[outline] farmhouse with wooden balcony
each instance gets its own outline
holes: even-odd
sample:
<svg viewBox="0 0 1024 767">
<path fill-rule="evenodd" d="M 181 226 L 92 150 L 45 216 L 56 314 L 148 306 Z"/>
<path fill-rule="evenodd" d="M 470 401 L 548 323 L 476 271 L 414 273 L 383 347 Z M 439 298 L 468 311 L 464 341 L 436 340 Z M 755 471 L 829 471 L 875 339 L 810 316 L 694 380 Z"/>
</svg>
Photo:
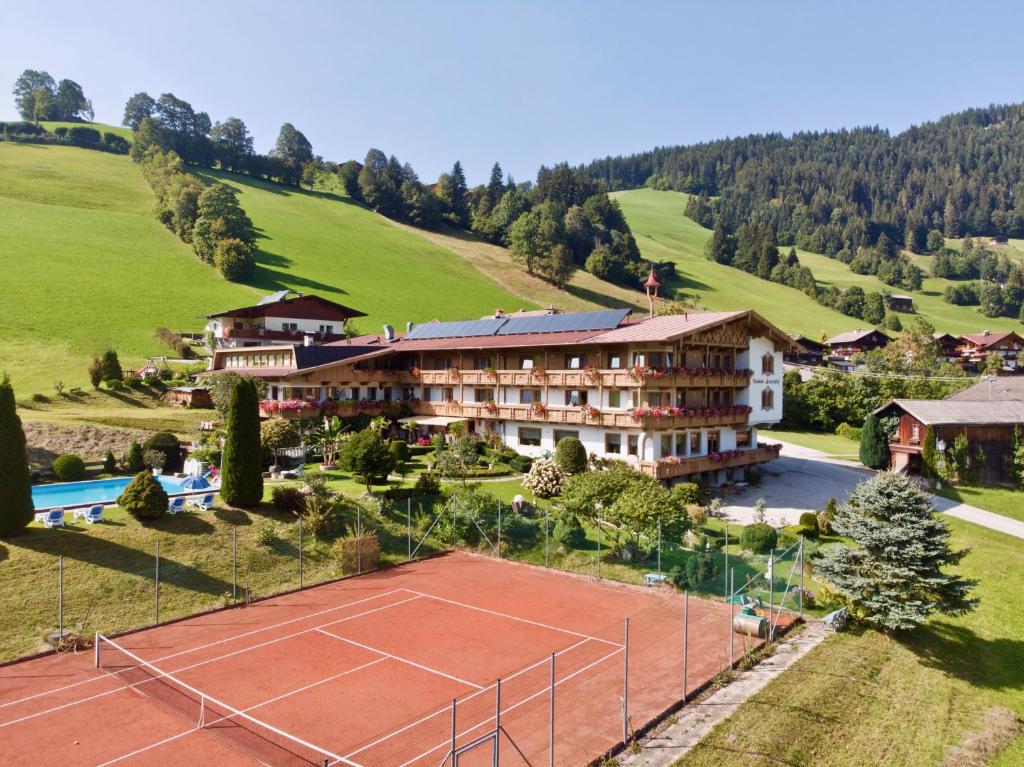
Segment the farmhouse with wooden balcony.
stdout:
<svg viewBox="0 0 1024 767">
<path fill-rule="evenodd" d="M 269 396 L 262 406 L 264 415 L 290 417 L 389 412 L 415 430 L 443 429 L 460 420 L 475 434 L 496 433 L 509 446 L 527 455 L 543 455 L 566 436 L 578 437 L 593 456 L 623 460 L 664 481 L 705 474 L 711 482 L 739 478 L 745 468 L 776 457 L 775 449 L 758 445 L 757 428 L 779 422 L 782 414 L 782 354 L 792 344 L 789 337 L 751 310 L 635 318 L 623 309 L 576 313 L 500 314 L 479 320 L 425 323 L 399 336 L 386 326 L 384 336 L 366 336 L 315 347 L 280 344 L 254 348 L 218 348 L 213 356 L 213 372 L 234 371 L 264 378 Z"/>
<path fill-rule="evenodd" d="M 267 295 L 255 305 L 206 315 L 207 323 L 205 330 L 213 339 L 215 348 L 234 348 L 282 344 L 310 346 L 337 341 L 344 338 L 346 321 L 366 314 L 315 295 L 305 295 L 286 290 Z"/>
</svg>

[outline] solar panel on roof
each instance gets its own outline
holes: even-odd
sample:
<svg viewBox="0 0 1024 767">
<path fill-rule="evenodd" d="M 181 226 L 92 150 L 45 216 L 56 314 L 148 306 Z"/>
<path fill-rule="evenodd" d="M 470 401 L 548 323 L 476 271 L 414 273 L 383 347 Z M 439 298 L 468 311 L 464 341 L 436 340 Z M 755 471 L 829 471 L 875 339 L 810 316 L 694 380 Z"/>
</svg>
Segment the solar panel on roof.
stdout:
<svg viewBox="0 0 1024 767">
<path fill-rule="evenodd" d="M 512 317 L 497 331 L 498 335 L 524 334 L 595 330 L 609 330 L 618 327 L 629 313 L 630 309 L 614 309 L 562 314 L 556 314 L 532 317 Z"/>
<path fill-rule="evenodd" d="M 405 337 L 409 340 L 416 340 L 463 337 L 493 336 L 506 321 L 504 318 L 495 319 L 443 322 L 429 323 L 417 326 Z"/>
<path fill-rule="evenodd" d="M 257 305 L 265 305 L 278 302 L 286 298 L 290 291 L 288 290 L 282 290 L 268 295 L 259 301 Z"/>
</svg>

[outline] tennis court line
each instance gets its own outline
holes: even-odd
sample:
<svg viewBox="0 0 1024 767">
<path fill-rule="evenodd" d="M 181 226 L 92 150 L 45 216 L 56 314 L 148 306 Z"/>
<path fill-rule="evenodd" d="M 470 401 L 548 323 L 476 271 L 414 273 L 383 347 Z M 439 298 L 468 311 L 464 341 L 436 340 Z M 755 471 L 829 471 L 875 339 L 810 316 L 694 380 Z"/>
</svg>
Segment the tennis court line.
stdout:
<svg viewBox="0 0 1024 767">
<path fill-rule="evenodd" d="M 450 706 L 446 705 L 420 717 L 360 747 L 346 756 L 348 758 L 374 747 L 436 716 L 450 711 Z M 542 664 L 550 662 L 550 655 L 502 678 L 503 682 L 520 675 Z M 481 689 L 458 699 L 457 703 L 464 703 L 481 694 L 494 688 L 496 684 L 493 683 Z M 591 640 L 586 638 L 567 647 L 553 653 L 556 657 L 571 651 Z M 601 660 L 616 654 L 617 650 Z"/>
<path fill-rule="evenodd" d="M 240 712 L 245 713 L 328 682 L 384 661 L 384 658 L 378 658 L 342 672 L 295 689 L 244 709 L 239 709 Z M 202 732 L 203 727 L 194 727 L 185 731 L 140 748 L 102 763 L 96 767 L 104 767 L 145 752 L 195 732 Z M 230 717 L 221 717 L 211 723 L 214 725 Z M 356 763 L 346 760 L 346 764 L 352 765 Z"/>
<path fill-rule="evenodd" d="M 556 689 L 561 684 L 570 680 L 584 672 L 624 651 L 624 646 L 611 652 L 599 659 L 581 668 L 560 680 L 555 682 Z M 502 716 L 539 697 L 548 694 L 550 690 L 550 686 L 546 686 L 537 692 L 501 711 Z M 445 740 L 434 747 L 399 765 L 399 767 L 407 767 L 439 750 L 450 746 L 450 740 Z M 496 719 L 493 715 L 457 733 L 456 738 L 463 737 Z M 357 752 L 353 752 L 345 757 L 346 760 Z"/>
<path fill-rule="evenodd" d="M 428 598 L 446 602 L 453 605 L 486 613 L 500 617 L 525 623 L 539 627 L 607 644 L 619 648 L 624 647 L 620 643 L 568 629 L 517 616 L 439 596 L 410 589 L 404 589 L 410 592 Z"/>
<path fill-rule="evenodd" d="M 480 690 L 484 689 L 483 686 L 405 658 L 392 654 L 333 633 L 322 628 L 318 628 L 317 631 L 335 639 L 345 642 L 366 650 L 396 661 L 440 676 Z"/>
<path fill-rule="evenodd" d="M 176 669 L 166 673 L 175 674 L 189 670 L 230 657 L 319 630 L 320 626 L 316 626 L 274 639 Z M 123 688 L 116 688 L 101 693 L 27 715 L 20 718 L 0 723 L 0 728 L 15 724 L 55 712 L 114 693 Z M 322 624 L 322 626 L 329 626 L 406 603 L 420 598 L 418 594 L 410 598 L 369 610 L 341 619 Z M 105 679 L 116 674 L 108 674 L 95 679 Z M 154 664 L 160 660 L 148 661 Z M 169 657 L 174 657 L 182 653 L 177 653 Z"/>
<path fill-rule="evenodd" d="M 399 588 L 387 592 L 322 610 L 261 628 L 249 631 L 224 639 L 212 642 L 155 659 L 153 663 L 160 662 L 184 654 L 190 653 L 257 633 L 286 625 L 347 607 L 356 605 L 408 590 L 403 588 Z M 96 676 L 56 688 L 27 696 L 0 704 L 0 708 L 6 707 L 83 685 L 92 683 L 108 678 L 104 676 Z M 141 631 L 147 631 L 162 626 L 156 625 Z M 242 605 L 235 606 L 240 609 Z"/>
</svg>

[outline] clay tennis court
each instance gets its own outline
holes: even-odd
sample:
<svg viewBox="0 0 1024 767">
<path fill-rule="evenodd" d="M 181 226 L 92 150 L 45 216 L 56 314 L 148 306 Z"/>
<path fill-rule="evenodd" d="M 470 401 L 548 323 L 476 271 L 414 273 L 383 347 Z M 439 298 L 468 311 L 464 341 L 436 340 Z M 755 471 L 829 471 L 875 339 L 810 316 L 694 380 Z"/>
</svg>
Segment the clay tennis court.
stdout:
<svg viewBox="0 0 1024 767">
<path fill-rule="evenodd" d="M 352 767 L 412 767 L 495 764 L 505 765 L 585 765 L 622 740 L 625 706 L 629 729 L 641 728 L 683 697 L 683 597 L 672 590 L 629 587 L 466 553 L 454 553 L 100 641 L 98 669 L 94 652 L 45 656 L 0 668 L 0 763 L 38 762 L 81 765 L 184 764 L 337 764 Z M 696 690 L 728 663 L 730 609 L 720 602 L 691 598 L 688 604 L 687 691 Z M 745 650 L 745 637 L 734 636 L 736 658 Z M 627 664 L 625 618 L 629 618 L 627 688 Z"/>
</svg>

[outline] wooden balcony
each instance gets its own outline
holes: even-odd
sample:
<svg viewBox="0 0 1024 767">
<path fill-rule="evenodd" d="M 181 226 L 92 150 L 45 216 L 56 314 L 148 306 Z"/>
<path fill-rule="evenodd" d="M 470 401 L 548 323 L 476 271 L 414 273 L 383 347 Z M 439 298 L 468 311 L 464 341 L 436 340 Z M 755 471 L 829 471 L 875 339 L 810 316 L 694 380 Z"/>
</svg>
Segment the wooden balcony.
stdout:
<svg viewBox="0 0 1024 767">
<path fill-rule="evenodd" d="M 587 410 L 577 407 L 546 406 L 542 411 L 525 404 L 513 404 L 501 403 L 490 405 L 481 403 L 439 402 L 420 402 L 413 405 L 414 413 L 424 415 L 436 415 L 477 419 L 524 421 L 553 424 L 592 425 L 606 428 L 651 430 L 741 425 L 747 422 L 749 414 L 745 412 L 709 414 L 638 417 L 624 411 L 606 411 Z"/>
<path fill-rule="evenodd" d="M 660 372 L 654 375 L 646 376 L 627 370 L 520 370 L 450 370 L 395 371 L 391 370 L 361 371 L 358 376 L 359 381 L 412 384 L 417 383 L 430 386 L 508 386 L 538 388 L 549 387 L 575 389 L 599 388 L 664 387 L 746 387 L 750 383 L 751 371 L 715 371 L 708 374 L 678 371 Z M 379 373 L 378 377 L 364 377 L 364 373 Z"/>
<path fill-rule="evenodd" d="M 725 469 L 745 467 L 770 461 L 778 457 L 780 446 L 760 445 L 754 448 L 729 451 L 717 460 L 708 455 L 669 461 L 642 461 L 640 467 L 643 472 L 659 480 L 665 480 Z"/>
</svg>

